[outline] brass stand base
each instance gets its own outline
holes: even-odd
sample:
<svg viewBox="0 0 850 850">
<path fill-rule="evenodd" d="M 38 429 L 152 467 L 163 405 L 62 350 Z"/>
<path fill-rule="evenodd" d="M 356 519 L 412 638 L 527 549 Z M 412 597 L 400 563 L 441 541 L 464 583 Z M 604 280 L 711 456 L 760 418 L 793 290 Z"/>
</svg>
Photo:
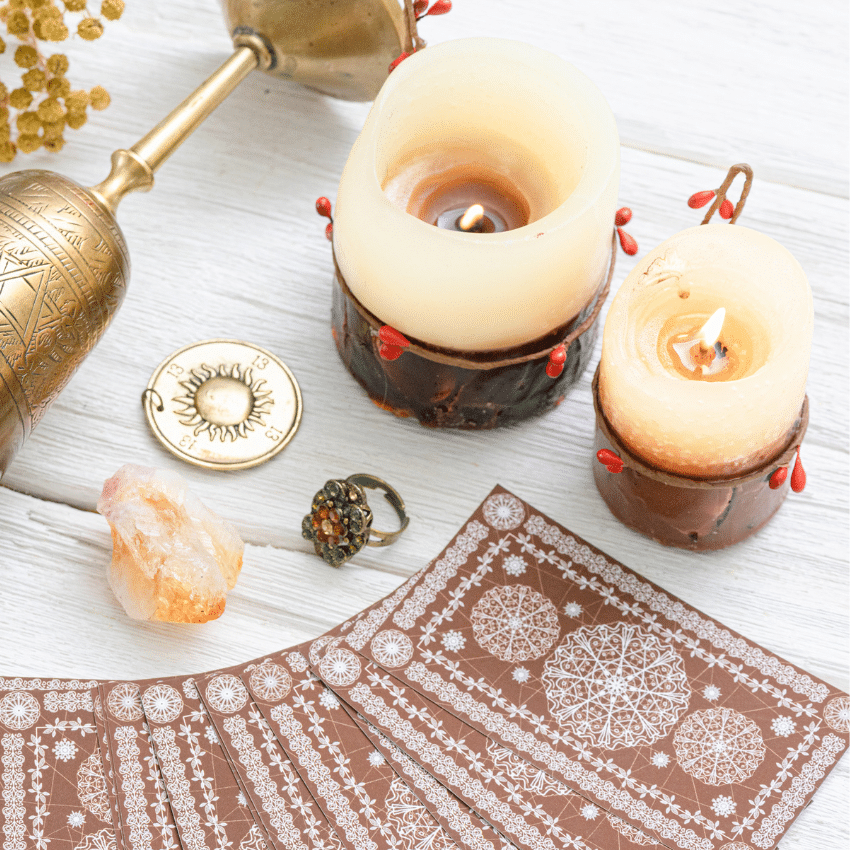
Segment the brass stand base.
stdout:
<svg viewBox="0 0 850 850">
<path fill-rule="evenodd" d="M 599 402 L 598 368 L 592 384 L 596 424 L 594 452 L 607 448 L 623 460 L 623 471 L 614 474 L 594 458 L 594 477 L 599 492 L 612 513 L 627 526 L 665 545 L 698 551 L 721 549 L 742 541 L 763 527 L 780 507 L 788 493 L 791 475 L 776 489 L 770 489 L 769 480 L 776 468 L 790 465 L 804 436 L 808 422 L 808 398 L 804 402 L 799 420 L 784 449 L 773 459 L 750 474 L 723 479 L 699 480 L 670 474 L 645 464 L 625 447 L 604 416 Z"/>
</svg>

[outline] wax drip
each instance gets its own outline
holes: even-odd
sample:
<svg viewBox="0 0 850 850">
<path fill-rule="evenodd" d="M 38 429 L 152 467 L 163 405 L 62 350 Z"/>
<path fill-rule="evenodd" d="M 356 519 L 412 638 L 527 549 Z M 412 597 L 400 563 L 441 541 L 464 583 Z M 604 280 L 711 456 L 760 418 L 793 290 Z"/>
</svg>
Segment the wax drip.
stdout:
<svg viewBox="0 0 850 850">
<path fill-rule="evenodd" d="M 791 476 L 791 488 L 795 493 L 799 493 L 803 491 L 806 485 L 806 474 L 801 461 L 800 454 L 800 449 L 798 446 L 797 451 L 797 456 Z"/>
</svg>

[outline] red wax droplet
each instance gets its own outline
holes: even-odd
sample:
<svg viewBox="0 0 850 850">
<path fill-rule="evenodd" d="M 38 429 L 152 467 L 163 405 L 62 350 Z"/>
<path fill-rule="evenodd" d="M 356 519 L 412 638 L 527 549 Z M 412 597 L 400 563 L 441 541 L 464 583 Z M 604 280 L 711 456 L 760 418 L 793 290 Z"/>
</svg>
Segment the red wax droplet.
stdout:
<svg viewBox="0 0 850 850">
<path fill-rule="evenodd" d="M 728 199 L 724 199 L 720 206 L 719 215 L 724 219 L 729 219 L 733 216 L 734 208 L 732 202 Z"/>
<path fill-rule="evenodd" d="M 393 361 L 402 355 L 404 349 L 400 347 L 388 344 L 382 342 L 379 347 L 379 353 L 382 358 L 389 361 Z"/>
<path fill-rule="evenodd" d="M 562 344 L 551 351 L 549 359 L 551 363 L 560 364 L 564 364 L 566 359 L 566 347 Z"/>
<path fill-rule="evenodd" d="M 615 218 L 615 224 L 617 227 L 621 227 L 629 223 L 632 217 L 632 213 L 631 209 L 627 207 L 623 207 L 617 211 Z"/>
<path fill-rule="evenodd" d="M 693 209 L 697 209 L 702 207 L 709 203 L 715 196 L 715 192 L 712 190 L 704 190 L 706 191 L 695 192 L 688 200 L 688 206 Z"/>
<path fill-rule="evenodd" d="M 403 348 L 408 347 L 410 343 L 401 333 L 390 326 L 384 325 L 379 329 L 378 336 L 382 343 L 395 347 Z"/>
<path fill-rule="evenodd" d="M 328 223 L 325 229 L 325 233 L 326 237 L 329 241 L 332 241 L 333 235 L 333 223 Z"/>
<path fill-rule="evenodd" d="M 638 245 L 635 239 L 625 231 L 618 227 L 617 231 L 621 247 L 624 252 L 629 255 L 635 255 L 638 251 Z"/>
<path fill-rule="evenodd" d="M 316 204 L 316 210 L 319 215 L 327 218 L 331 218 L 331 201 L 326 197 L 322 196 L 317 199 Z"/>
<path fill-rule="evenodd" d="M 791 488 L 795 493 L 799 493 L 803 491 L 806 485 L 806 475 L 800 458 L 799 447 L 797 453 L 797 457 L 791 477 Z"/>
<path fill-rule="evenodd" d="M 556 378 L 560 376 L 563 371 L 564 365 L 563 363 L 555 363 L 550 360 L 546 366 L 546 374 L 551 378 Z"/>
<path fill-rule="evenodd" d="M 406 52 L 402 52 L 389 66 L 388 71 L 391 73 L 404 59 L 408 58 L 411 54 Z"/>
<path fill-rule="evenodd" d="M 451 0 L 437 0 L 427 11 L 427 15 L 442 15 L 451 11 L 452 7 Z"/>
<path fill-rule="evenodd" d="M 614 474 L 620 473 L 623 468 L 623 460 L 615 453 L 608 449 L 600 449 L 596 455 L 597 459 L 606 467 L 608 471 Z"/>
<path fill-rule="evenodd" d="M 779 467 L 774 471 L 769 480 L 769 487 L 774 490 L 780 488 L 786 480 L 788 473 L 787 467 Z"/>
</svg>

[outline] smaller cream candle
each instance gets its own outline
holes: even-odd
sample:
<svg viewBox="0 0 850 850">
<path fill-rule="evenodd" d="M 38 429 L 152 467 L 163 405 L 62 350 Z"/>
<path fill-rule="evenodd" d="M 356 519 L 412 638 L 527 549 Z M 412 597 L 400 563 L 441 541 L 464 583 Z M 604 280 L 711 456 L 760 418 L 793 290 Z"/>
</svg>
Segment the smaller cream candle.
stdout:
<svg viewBox="0 0 850 850">
<path fill-rule="evenodd" d="M 627 277 L 612 303 L 605 326 L 599 376 L 599 399 L 606 418 L 625 445 L 642 460 L 665 471 L 693 478 L 715 478 L 745 474 L 775 456 L 785 445 L 799 417 L 805 393 L 813 325 L 812 296 L 805 274 L 790 253 L 771 238 L 739 225 L 711 224 L 684 230 L 650 252 Z"/>
</svg>

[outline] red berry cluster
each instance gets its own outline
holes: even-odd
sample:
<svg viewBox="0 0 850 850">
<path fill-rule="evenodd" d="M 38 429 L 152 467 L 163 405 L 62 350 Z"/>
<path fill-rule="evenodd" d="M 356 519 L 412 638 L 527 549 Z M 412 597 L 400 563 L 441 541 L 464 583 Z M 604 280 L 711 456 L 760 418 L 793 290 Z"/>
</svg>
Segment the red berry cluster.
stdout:
<svg viewBox="0 0 850 850">
<path fill-rule="evenodd" d="M 316 204 L 316 211 L 321 216 L 329 219 L 329 223 L 326 225 L 325 232 L 326 237 L 328 240 L 332 240 L 333 232 L 333 222 L 331 202 L 327 197 L 322 196 L 317 199 Z"/>
<path fill-rule="evenodd" d="M 688 206 L 693 209 L 698 209 L 703 207 L 713 200 L 717 193 L 713 190 L 705 190 L 694 193 L 688 200 Z M 727 220 L 731 218 L 734 212 L 734 207 L 731 201 L 726 197 L 720 205 L 719 212 L 720 217 Z"/>
<path fill-rule="evenodd" d="M 615 218 L 615 224 L 621 248 L 627 255 L 634 256 L 638 251 L 638 245 L 635 239 L 623 229 L 623 226 L 629 223 L 632 217 L 632 210 L 626 206 L 617 211 Z"/>
</svg>

